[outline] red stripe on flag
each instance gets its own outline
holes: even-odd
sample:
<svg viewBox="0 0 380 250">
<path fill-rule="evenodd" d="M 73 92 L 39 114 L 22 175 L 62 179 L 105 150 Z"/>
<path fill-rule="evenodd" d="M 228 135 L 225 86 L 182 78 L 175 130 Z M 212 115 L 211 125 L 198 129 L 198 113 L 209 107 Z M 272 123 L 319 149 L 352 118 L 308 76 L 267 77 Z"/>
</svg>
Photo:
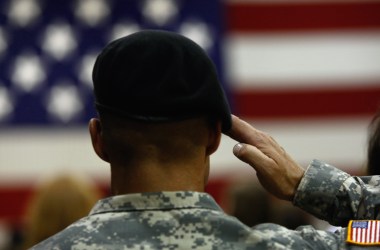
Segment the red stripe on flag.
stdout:
<svg viewBox="0 0 380 250">
<path fill-rule="evenodd" d="M 231 2 L 227 3 L 226 13 L 227 19 L 227 25 L 229 32 L 275 31 L 287 31 L 292 30 L 296 31 L 313 29 L 322 30 L 348 29 L 359 28 L 380 28 L 380 2 L 365 2 L 361 1 L 353 2 L 340 2 L 332 3 L 327 1 L 316 3 L 292 3 L 288 2 L 284 3 L 259 3 Z"/>
<path fill-rule="evenodd" d="M 364 88 L 357 87 L 353 88 L 339 88 L 333 89 L 329 88 L 312 90 L 308 89 L 301 90 L 283 89 L 281 91 L 271 90 L 265 90 L 243 89 L 245 90 L 231 89 L 233 112 L 238 115 L 258 118 L 291 117 L 332 117 L 330 116 L 341 117 L 355 115 L 373 115 L 380 106 L 380 85 Z"/>
<path fill-rule="evenodd" d="M 8 223 L 13 223 L 18 222 L 21 218 L 25 211 L 26 205 L 31 196 L 32 192 L 32 187 L 24 188 L 26 187 L 0 187 L 0 197 L 4 205 L 0 206 L 0 219 L 6 219 Z"/>
</svg>

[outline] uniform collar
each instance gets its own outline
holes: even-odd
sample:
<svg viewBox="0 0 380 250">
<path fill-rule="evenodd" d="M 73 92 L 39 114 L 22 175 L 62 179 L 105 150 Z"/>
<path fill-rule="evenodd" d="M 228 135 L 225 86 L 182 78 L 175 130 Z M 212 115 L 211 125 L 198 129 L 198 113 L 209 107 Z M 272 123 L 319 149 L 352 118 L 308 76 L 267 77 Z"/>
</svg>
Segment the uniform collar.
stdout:
<svg viewBox="0 0 380 250">
<path fill-rule="evenodd" d="M 206 193 L 186 191 L 182 191 L 178 192 L 163 192 L 139 193 L 113 196 L 98 201 L 89 215 L 111 212 L 118 212 L 146 210 L 165 210 L 189 208 L 201 208 L 222 211 L 215 201 L 210 195 Z"/>
</svg>

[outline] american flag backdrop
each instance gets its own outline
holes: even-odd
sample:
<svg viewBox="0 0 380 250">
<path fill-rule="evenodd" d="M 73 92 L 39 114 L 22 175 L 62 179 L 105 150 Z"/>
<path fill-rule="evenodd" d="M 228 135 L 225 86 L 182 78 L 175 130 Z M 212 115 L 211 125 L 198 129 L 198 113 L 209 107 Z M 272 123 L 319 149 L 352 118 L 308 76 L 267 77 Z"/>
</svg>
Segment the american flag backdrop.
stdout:
<svg viewBox="0 0 380 250">
<path fill-rule="evenodd" d="M 105 44 L 119 37 L 141 29 L 166 29 L 179 32 L 193 39 L 205 49 L 219 66 L 220 65 L 219 48 L 222 29 L 222 5 L 217 1 L 147 1 L 126 0 L 122 1 L 86 0 L 60 0 L 54 1 L 32 0 L 10 0 L 2 2 L 2 14 L 0 22 L 0 50 L 1 56 L 0 60 L 1 74 L 0 102 L 2 106 L 0 113 L 1 126 L 26 126 L 33 125 L 44 126 L 81 125 L 85 123 L 94 115 L 92 98 L 92 90 L 91 71 L 96 55 Z"/>
<path fill-rule="evenodd" d="M 367 141 L 366 134 L 369 121 L 380 105 L 380 1 L 334 0 L 336 1 L 312 0 L 266 1 L 226 1 L 227 33 L 224 44 L 225 62 L 228 79 L 232 92 L 235 112 L 248 119 L 256 126 L 273 134 L 297 160 L 306 165 L 312 157 L 327 161 L 351 172 L 359 172 L 365 161 L 366 145 Z"/>
<path fill-rule="evenodd" d="M 380 1 L 354 0 L 267 0 L 110 0 L 1 0 L 0 5 L 0 199 L 0 221 L 21 211 L 16 206 L 22 202 L 22 194 L 15 198 L 15 194 L 31 185 L 42 176 L 64 171 L 80 171 L 107 182 L 109 175 L 107 165 L 99 160 L 92 150 L 86 128 L 88 120 L 95 114 L 92 102 L 91 75 L 92 66 L 96 55 L 104 45 L 114 38 L 142 29 L 166 29 L 182 33 L 200 44 L 216 63 L 220 78 L 226 88 L 234 113 L 244 118 L 257 127 L 270 133 L 302 164 L 306 165 L 313 158 L 318 158 L 351 172 L 359 172 L 365 161 L 365 150 L 368 123 L 380 104 Z M 220 149 L 212 158 L 212 176 L 227 172 L 246 169 L 244 165 L 235 159 L 230 152 L 235 142 L 224 136 Z"/>
</svg>

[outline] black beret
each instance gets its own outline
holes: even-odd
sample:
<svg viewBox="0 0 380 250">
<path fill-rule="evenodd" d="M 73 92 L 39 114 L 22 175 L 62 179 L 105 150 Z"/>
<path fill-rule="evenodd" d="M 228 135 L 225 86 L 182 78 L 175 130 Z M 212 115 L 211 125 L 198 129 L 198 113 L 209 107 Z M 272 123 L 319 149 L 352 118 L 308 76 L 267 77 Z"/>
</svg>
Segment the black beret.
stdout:
<svg viewBox="0 0 380 250">
<path fill-rule="evenodd" d="M 96 106 L 99 112 L 111 112 L 132 119 L 150 122 L 172 121 L 204 115 L 220 120 L 224 133 L 231 128 L 231 111 L 224 92 L 219 82 L 214 65 L 203 49 L 193 41 L 183 36 L 173 32 L 154 30 L 145 30 L 117 39 L 106 46 L 97 58 L 93 70 L 93 80 Z"/>
</svg>

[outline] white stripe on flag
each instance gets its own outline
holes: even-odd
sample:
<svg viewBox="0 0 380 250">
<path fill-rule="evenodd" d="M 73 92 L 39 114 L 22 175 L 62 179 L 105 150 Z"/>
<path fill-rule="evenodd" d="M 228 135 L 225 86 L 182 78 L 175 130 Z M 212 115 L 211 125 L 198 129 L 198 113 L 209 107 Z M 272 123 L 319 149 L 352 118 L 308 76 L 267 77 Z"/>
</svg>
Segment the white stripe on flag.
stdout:
<svg viewBox="0 0 380 250">
<path fill-rule="evenodd" d="M 2 164 L 0 168 L 0 180 L 1 184 L 16 185 L 35 180 L 42 175 L 64 171 L 82 171 L 98 178 L 108 178 L 109 174 L 108 164 L 100 160 L 93 151 L 87 129 L 80 128 L 62 131 L 37 129 L 23 130 L 7 130 L 0 133 L 0 157 Z M 367 139 L 367 127 L 372 117 L 357 117 L 359 118 L 335 119 L 321 119 L 295 120 L 291 119 L 278 121 L 247 119 L 247 121 L 259 129 L 269 133 L 280 143 L 295 160 L 306 168 L 312 159 L 319 159 L 334 165 L 346 171 L 358 171 L 352 167 L 361 166 L 365 160 L 365 151 Z M 216 153 L 211 156 L 211 172 L 213 176 L 232 172 L 247 171 L 252 174 L 252 169 L 232 155 L 232 148 L 237 142 L 223 135 L 220 147 Z M 23 157 L 14 157 L 15 152 Z"/>
<path fill-rule="evenodd" d="M 248 88 L 252 89 L 269 88 L 293 88 L 328 87 L 332 81 L 337 84 L 342 83 L 346 87 L 356 83 L 377 84 L 380 77 L 380 38 L 380 32 L 365 32 L 360 31 L 351 33 L 333 32 L 290 33 L 282 34 L 259 34 L 230 35 L 226 44 L 226 66 L 228 80 L 234 84 L 233 88 Z"/>
<path fill-rule="evenodd" d="M 364 241 L 368 243 L 370 242 L 370 238 L 372 231 L 372 223 L 374 222 L 370 221 L 368 224 L 368 228 L 365 232 L 367 233 L 365 235 L 366 237 Z"/>
<path fill-rule="evenodd" d="M 361 232 L 360 228 L 358 228 L 354 231 L 356 232 L 355 235 L 355 241 L 361 242 L 360 241 Z"/>
</svg>

